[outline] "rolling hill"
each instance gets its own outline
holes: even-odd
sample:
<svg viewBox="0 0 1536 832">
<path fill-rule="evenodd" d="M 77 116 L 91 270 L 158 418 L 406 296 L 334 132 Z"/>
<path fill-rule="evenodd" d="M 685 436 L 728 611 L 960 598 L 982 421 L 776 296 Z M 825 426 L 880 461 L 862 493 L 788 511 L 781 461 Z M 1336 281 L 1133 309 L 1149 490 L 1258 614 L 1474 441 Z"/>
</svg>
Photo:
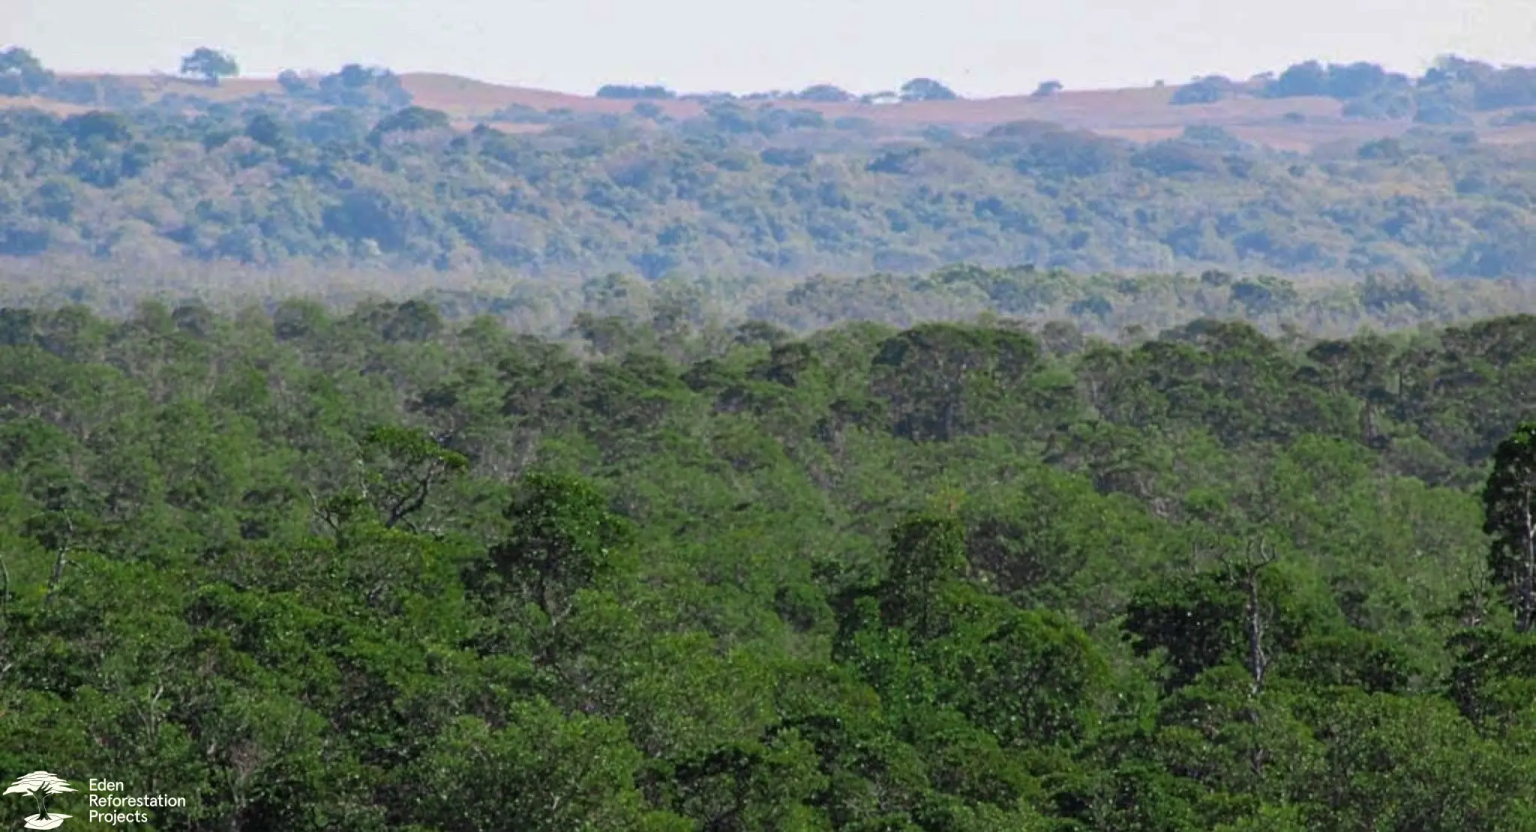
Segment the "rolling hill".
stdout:
<svg viewBox="0 0 1536 832">
<path fill-rule="evenodd" d="M 895 104 L 824 87 L 799 93 L 682 95 L 659 88 L 611 86 L 587 96 L 351 65 L 329 75 L 228 79 L 217 86 L 173 76 L 0 75 L 9 106 L 0 117 L 0 254 L 15 264 L 60 258 L 152 281 L 179 262 L 310 269 L 434 270 L 576 282 L 623 272 L 647 279 L 757 276 L 802 279 L 819 274 L 920 274 L 954 262 L 1095 272 L 1234 272 L 1297 276 L 1417 275 L 1519 279 L 1536 273 L 1536 71 L 1449 59 L 1415 80 L 1366 64 L 1299 64 L 1278 75 L 1238 82 L 1212 77 L 1175 87 L 1072 91 L 969 100 L 910 81 Z"/>
<path fill-rule="evenodd" d="M 1282 150 L 1304 152 L 1336 142 L 1360 142 L 1400 136 L 1414 127 L 1413 117 L 1363 118 L 1345 116 L 1345 102 L 1324 95 L 1263 98 L 1252 85 L 1240 88 L 1248 93 L 1212 103 L 1175 106 L 1170 102 L 1182 87 L 1173 85 L 1144 88 L 1064 90 L 1045 98 L 1028 95 L 881 104 L 795 100 L 769 103 L 818 112 L 828 119 L 857 118 L 903 132 L 937 126 L 973 133 L 1017 121 L 1045 121 L 1140 143 L 1175 138 L 1192 126 L 1222 127 L 1244 141 Z M 507 128 L 494 114 L 510 109 L 617 115 L 631 112 L 636 102 L 488 82 L 441 73 L 403 73 L 398 78 L 415 105 L 448 113 L 462 130 L 481 123 Z M 108 79 L 141 91 L 149 103 L 171 94 L 227 103 L 283 93 L 276 78 L 235 77 L 213 88 L 195 80 L 166 75 L 62 75 L 77 82 L 93 83 Z M 1501 108 L 1473 115 L 1469 125 L 1484 142 L 1515 145 L 1536 140 L 1536 124 L 1499 125 L 1513 108 Z M 696 99 L 680 98 L 648 101 L 669 118 L 686 119 L 704 115 L 706 104 Z M 91 107 L 39 98 L 0 96 L 0 107 L 32 106 L 65 115 L 87 111 Z"/>
</svg>

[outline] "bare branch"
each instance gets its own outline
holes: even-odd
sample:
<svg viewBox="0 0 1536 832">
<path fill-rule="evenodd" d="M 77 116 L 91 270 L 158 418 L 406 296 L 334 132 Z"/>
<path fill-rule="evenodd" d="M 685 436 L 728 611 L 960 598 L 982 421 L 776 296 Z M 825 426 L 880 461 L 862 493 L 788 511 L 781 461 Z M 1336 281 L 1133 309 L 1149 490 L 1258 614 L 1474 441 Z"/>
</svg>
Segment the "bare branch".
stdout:
<svg viewBox="0 0 1536 832">
<path fill-rule="evenodd" d="M 318 497 L 312 489 L 306 489 L 312 505 L 312 513 L 335 533 L 339 533 L 340 529 L 339 525 L 332 516 L 330 512 L 324 509 L 321 505 Z"/>
</svg>

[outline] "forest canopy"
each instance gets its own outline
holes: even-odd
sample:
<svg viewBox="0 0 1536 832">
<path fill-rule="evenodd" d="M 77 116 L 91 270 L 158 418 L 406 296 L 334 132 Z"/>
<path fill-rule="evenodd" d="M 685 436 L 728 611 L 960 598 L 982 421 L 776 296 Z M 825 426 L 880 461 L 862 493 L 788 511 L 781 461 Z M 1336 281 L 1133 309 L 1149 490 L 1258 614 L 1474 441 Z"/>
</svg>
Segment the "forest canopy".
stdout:
<svg viewBox="0 0 1536 832">
<path fill-rule="evenodd" d="M 28 772 L 43 758 L 187 797 L 187 808 L 155 810 L 155 828 L 406 830 L 572 830 L 1085 830 L 1338 829 L 1464 832 L 1529 828 L 1533 802 L 1532 620 L 1523 521 L 1532 496 L 1535 317 L 1503 317 L 1411 334 L 1285 343 L 1241 323 L 1203 319 L 1121 347 L 1018 324 L 841 325 L 802 339 L 760 321 L 718 334 L 593 316 L 564 345 L 512 332 L 483 317 L 452 324 L 423 301 L 365 303 L 339 315 L 306 301 L 230 314 L 150 302 L 116 322 L 75 307 L 0 311 L 0 769 Z M 71 814 L 82 796 L 61 794 L 50 805 Z"/>
</svg>

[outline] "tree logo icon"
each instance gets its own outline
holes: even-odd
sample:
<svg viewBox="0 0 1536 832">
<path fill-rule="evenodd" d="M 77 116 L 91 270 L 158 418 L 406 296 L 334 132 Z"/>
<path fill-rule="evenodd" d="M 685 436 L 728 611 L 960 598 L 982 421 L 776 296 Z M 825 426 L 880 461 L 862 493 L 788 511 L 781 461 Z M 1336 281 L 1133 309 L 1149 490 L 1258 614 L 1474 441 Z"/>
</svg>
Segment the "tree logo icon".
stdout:
<svg viewBox="0 0 1536 832">
<path fill-rule="evenodd" d="M 46 771 L 37 771 L 17 779 L 3 794 L 5 795 L 20 794 L 32 797 L 36 803 L 38 813 L 25 817 L 24 828 L 34 830 L 50 830 L 58 828 L 69 815 L 47 812 L 47 800 L 49 796 L 62 793 L 76 792 L 68 782 Z"/>
</svg>

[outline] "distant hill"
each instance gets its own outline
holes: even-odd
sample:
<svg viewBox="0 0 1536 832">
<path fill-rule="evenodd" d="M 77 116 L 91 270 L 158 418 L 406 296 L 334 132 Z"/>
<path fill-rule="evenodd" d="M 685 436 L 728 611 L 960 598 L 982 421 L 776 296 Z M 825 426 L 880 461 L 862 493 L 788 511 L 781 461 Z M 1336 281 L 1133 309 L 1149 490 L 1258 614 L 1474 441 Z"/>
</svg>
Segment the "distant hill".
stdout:
<svg viewBox="0 0 1536 832">
<path fill-rule="evenodd" d="M 1334 142 L 1366 141 L 1403 135 L 1416 124 L 1413 112 L 1378 114 L 1370 118 L 1349 114 L 1349 101 L 1321 94 L 1265 98 L 1262 83 L 1233 84 L 1233 93 L 1210 103 L 1175 105 L 1176 96 L 1197 84 L 1102 90 L 1063 90 L 1047 96 L 1019 95 L 985 98 L 874 104 L 855 101 L 779 100 L 770 103 L 818 112 L 829 119 L 860 118 L 885 128 L 908 131 L 938 126 L 974 133 L 1014 121 L 1039 120 L 1140 142 L 1174 138 L 1191 126 L 1220 126 L 1246 142 L 1302 153 Z M 447 74 L 405 73 L 397 76 L 415 105 L 449 113 L 464 129 L 483 122 L 496 123 L 496 112 L 519 108 L 587 114 L 624 114 L 632 111 L 637 101 L 496 84 Z M 165 75 L 64 75 L 60 78 L 86 84 L 109 80 L 141 91 L 148 103 L 172 94 L 229 103 L 283 92 L 276 78 L 234 78 L 212 88 L 197 80 Z M 1536 140 L 1536 122 L 1505 123 L 1522 105 L 1469 112 L 1464 128 L 1476 131 L 1484 142 L 1515 144 Z M 646 101 L 667 117 L 685 119 L 703 115 L 707 105 L 697 98 L 673 98 Z M 0 97 L 0 107 L 35 106 L 65 115 L 90 107 L 33 97 L 23 99 Z"/>
<path fill-rule="evenodd" d="M 625 272 L 648 278 L 926 271 L 953 262 L 1095 271 L 1237 271 L 1305 275 L 1426 274 L 1461 277 L 1526 277 L 1536 273 L 1536 73 L 1449 59 L 1416 80 L 1365 65 L 1302 64 L 1271 77 L 1124 90 L 1059 90 L 1003 98 L 896 101 L 823 88 L 788 94 L 697 96 L 623 85 L 583 96 L 351 65 L 327 75 L 227 79 L 218 85 L 167 76 L 81 76 L 0 72 L 7 107 L 0 118 L 0 257 L 84 259 L 162 272 L 175 261 L 485 270 L 562 280 Z M 936 81 L 912 82 L 935 98 L 952 96 Z"/>
</svg>

